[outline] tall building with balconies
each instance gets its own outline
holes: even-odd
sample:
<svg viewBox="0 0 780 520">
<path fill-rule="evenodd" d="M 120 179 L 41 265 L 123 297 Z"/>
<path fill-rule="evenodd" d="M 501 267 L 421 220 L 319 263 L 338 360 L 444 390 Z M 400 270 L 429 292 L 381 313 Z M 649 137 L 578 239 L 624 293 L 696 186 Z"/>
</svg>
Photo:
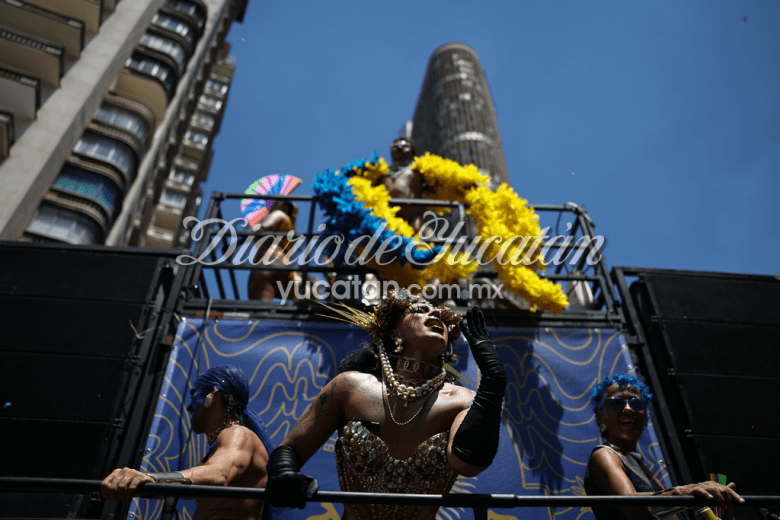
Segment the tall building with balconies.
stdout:
<svg viewBox="0 0 780 520">
<path fill-rule="evenodd" d="M 182 219 L 197 212 L 201 197 L 200 185 L 207 177 L 212 155 L 211 144 L 220 126 L 236 63 L 224 39 L 233 21 L 243 21 L 247 0 L 0 0 L 0 239 L 92 244 L 174 247 L 187 244 L 187 233 L 182 228 Z"/>
<path fill-rule="evenodd" d="M 490 176 L 495 187 L 502 182 L 509 183 L 509 179 L 490 90 L 476 52 L 466 44 L 454 42 L 441 45 L 431 55 L 414 114 L 411 136 L 415 143 L 418 156 L 427 151 L 463 164 L 475 164 L 482 173 Z"/>
</svg>

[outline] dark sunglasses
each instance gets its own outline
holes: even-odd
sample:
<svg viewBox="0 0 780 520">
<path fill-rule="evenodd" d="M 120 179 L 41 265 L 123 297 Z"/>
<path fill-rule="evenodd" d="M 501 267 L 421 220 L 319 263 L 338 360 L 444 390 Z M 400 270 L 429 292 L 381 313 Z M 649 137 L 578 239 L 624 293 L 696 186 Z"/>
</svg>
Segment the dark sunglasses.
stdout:
<svg viewBox="0 0 780 520">
<path fill-rule="evenodd" d="M 638 412 L 645 410 L 645 403 L 644 399 L 640 398 L 636 398 L 626 399 L 618 397 L 610 397 L 605 399 L 605 403 L 609 405 L 613 410 L 618 411 L 622 411 L 625 407 L 627 402 L 631 409 Z"/>
</svg>

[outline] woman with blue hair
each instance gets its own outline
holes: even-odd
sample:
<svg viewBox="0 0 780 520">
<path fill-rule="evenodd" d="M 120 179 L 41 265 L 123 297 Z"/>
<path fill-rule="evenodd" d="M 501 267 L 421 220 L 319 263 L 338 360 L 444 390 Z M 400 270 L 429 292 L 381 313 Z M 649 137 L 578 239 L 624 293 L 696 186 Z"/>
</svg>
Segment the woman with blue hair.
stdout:
<svg viewBox="0 0 780 520">
<path fill-rule="evenodd" d="M 196 380 L 191 390 L 191 401 L 188 408 L 192 418 L 192 431 L 206 435 L 211 447 L 202 461 L 195 467 L 181 471 L 162 473 L 145 473 L 129 468 L 117 469 L 103 481 L 101 488 L 103 496 L 111 500 L 130 500 L 138 494 L 140 485 L 149 482 L 191 484 L 256 488 L 264 488 L 267 481 L 266 467 L 269 454 L 274 448 L 261 419 L 255 412 L 247 409 L 249 398 L 249 388 L 243 373 L 238 367 L 226 365 L 209 369 Z M 193 520 L 242 519 L 258 520 L 269 517 L 264 514 L 264 502 L 260 500 L 209 498 L 198 498 Z"/>
<path fill-rule="evenodd" d="M 718 505 L 730 511 L 736 501 L 741 504 L 745 501 L 734 490 L 736 484 L 730 483 L 726 486 L 711 481 L 674 487 L 665 489 L 643 462 L 643 456 L 637 452 L 637 442 L 648 423 L 648 409 L 653 397 L 646 384 L 632 376 L 617 374 L 601 380 L 593 390 L 592 402 L 600 433 L 606 442 L 594 448 L 586 469 L 584 488 L 587 495 L 691 495 L 716 500 Z M 593 506 L 592 510 L 598 520 L 625 520 L 629 518 L 648 518 L 651 513 L 658 515 L 662 514 L 645 507 L 622 508 L 601 506 Z"/>
</svg>

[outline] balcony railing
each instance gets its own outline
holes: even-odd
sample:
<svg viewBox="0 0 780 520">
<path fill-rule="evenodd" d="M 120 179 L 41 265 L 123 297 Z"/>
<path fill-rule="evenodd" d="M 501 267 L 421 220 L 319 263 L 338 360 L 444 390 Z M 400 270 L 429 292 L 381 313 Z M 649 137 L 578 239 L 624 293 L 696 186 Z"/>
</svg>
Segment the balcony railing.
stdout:
<svg viewBox="0 0 780 520">
<path fill-rule="evenodd" d="M 600 506 L 623 507 L 715 507 L 715 501 L 692 496 L 534 496 L 503 494 L 418 494 L 372 493 L 325 491 L 320 490 L 309 502 L 409 505 L 466 508 L 473 510 L 475 520 L 487 519 L 487 508 L 564 507 L 585 507 Z M 265 499 L 265 489 L 196 485 L 162 484 L 146 483 L 140 489 L 146 495 L 157 497 L 179 497 L 198 498 L 209 497 L 233 499 Z M 4 491 L 11 489 L 39 493 L 47 493 L 52 491 L 74 493 L 99 493 L 101 481 L 92 480 L 0 477 L 0 488 Z M 780 506 L 780 496 L 744 495 L 745 504 L 737 507 L 771 507 Z M 174 511 L 168 507 L 170 516 L 161 515 L 160 520 L 172 520 Z"/>
<path fill-rule="evenodd" d="M 322 276 L 327 273 L 360 278 L 375 271 L 366 266 L 334 267 L 293 262 L 289 265 L 268 265 L 256 266 L 246 261 L 235 262 L 235 243 L 267 236 L 286 236 L 283 232 L 254 232 L 240 224 L 237 200 L 247 198 L 293 202 L 308 205 L 308 221 L 303 232 L 295 235 L 309 245 L 320 237 L 315 230 L 318 203 L 310 196 L 276 195 L 248 195 L 244 193 L 226 193 L 214 192 L 212 196 L 203 222 L 211 223 L 200 227 L 193 235 L 194 245 L 192 259 L 197 259 L 188 286 L 197 288 L 190 303 L 204 309 L 204 301 L 211 300 L 214 309 L 226 306 L 246 311 L 261 308 L 280 308 L 279 302 L 248 302 L 242 277 L 247 277 L 250 269 L 298 271 L 305 281 L 309 275 Z M 594 321 L 616 323 L 620 320 L 618 298 L 601 251 L 605 243 L 604 238 L 595 236 L 594 224 L 583 207 L 569 203 L 564 205 L 536 205 L 531 207 L 543 218 L 543 225 L 549 223 L 549 233 L 541 249 L 550 263 L 545 271 L 539 275 L 556 283 L 562 283 L 570 295 L 570 308 L 556 318 L 560 321 L 588 318 Z M 391 199 L 391 205 L 415 205 L 432 209 L 436 207 L 450 207 L 453 215 L 453 224 L 466 221 L 466 205 L 462 203 L 419 199 Z M 491 265 L 482 265 L 474 276 L 474 283 L 493 283 L 497 288 L 501 283 Z M 522 311 L 529 306 L 517 295 L 503 289 L 502 297 Z M 445 243 L 445 238 L 427 241 L 433 245 Z M 460 236 L 455 242 L 469 241 L 472 237 Z M 536 313 L 546 319 L 553 319 L 549 313 Z M 193 223 L 187 229 L 193 234 Z M 305 213 L 303 205 L 299 213 Z"/>
</svg>

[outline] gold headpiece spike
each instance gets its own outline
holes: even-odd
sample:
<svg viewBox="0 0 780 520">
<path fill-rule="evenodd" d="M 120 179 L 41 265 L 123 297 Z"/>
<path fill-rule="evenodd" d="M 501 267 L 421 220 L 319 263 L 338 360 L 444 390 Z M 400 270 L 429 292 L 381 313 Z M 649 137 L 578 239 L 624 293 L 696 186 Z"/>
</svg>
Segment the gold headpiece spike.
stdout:
<svg viewBox="0 0 780 520">
<path fill-rule="evenodd" d="M 375 324 L 375 316 L 360 310 L 348 306 L 342 303 L 337 303 L 333 305 L 329 305 L 316 301 L 321 305 L 338 314 L 341 317 L 319 314 L 317 315 L 356 325 L 364 329 L 370 328 L 371 326 Z"/>
<path fill-rule="evenodd" d="M 341 316 L 321 315 L 321 316 L 356 325 L 362 328 L 375 340 L 380 338 L 393 313 L 398 311 L 397 305 L 407 306 L 413 303 L 426 301 L 421 297 L 412 295 L 406 289 L 402 289 L 397 292 L 391 289 L 387 293 L 373 309 L 371 313 L 355 309 L 339 302 L 329 305 L 319 301 L 312 300 Z M 453 338 L 460 335 L 460 323 L 462 316 L 453 312 L 449 309 L 443 307 L 441 318 Z"/>
</svg>

